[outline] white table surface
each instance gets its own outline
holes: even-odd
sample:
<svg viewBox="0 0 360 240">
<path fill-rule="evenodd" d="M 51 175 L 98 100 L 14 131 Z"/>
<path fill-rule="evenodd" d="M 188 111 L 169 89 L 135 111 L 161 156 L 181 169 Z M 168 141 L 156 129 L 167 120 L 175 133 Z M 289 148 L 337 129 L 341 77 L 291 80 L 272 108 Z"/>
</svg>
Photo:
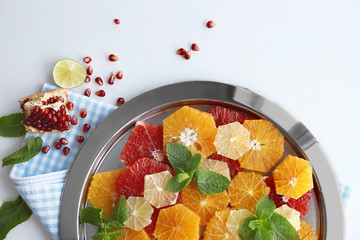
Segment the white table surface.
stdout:
<svg viewBox="0 0 360 240">
<path fill-rule="evenodd" d="M 352 195 L 346 210 L 347 240 L 358 239 L 359 189 L 356 185 L 360 182 L 359 168 L 360 102 L 360 5 L 359 1 L 339 0 L 268 1 L 264 0 L 248 1 L 217 1 L 213 0 L 181 1 L 158 0 L 130 1 L 119 0 L 107 1 L 84 0 L 80 1 L 35 1 L 1 0 L 0 8 L 0 116 L 20 111 L 18 99 L 39 91 L 44 83 L 53 83 L 52 69 L 56 61 L 63 58 L 70 58 L 80 61 L 87 55 L 93 58 L 94 75 L 107 79 L 111 71 L 124 70 L 124 78 L 111 86 L 105 83 L 106 97 L 100 99 L 113 104 L 120 95 L 128 100 L 150 89 L 170 83 L 189 80 L 213 80 L 244 86 L 277 102 L 308 127 L 322 145 L 334 168 L 340 181 L 353 187 Z M 29 220 L 12 230 L 5 239 L 47 239 L 51 238 L 33 215 Z M 0 168 L 0 203 L 15 199 L 18 195 L 9 178 L 10 167 Z M 18 149 L 22 138 L 0 138 L 0 153 L 1 159 Z M 189 48 L 194 41 L 202 50 L 193 54 L 189 62 L 174 53 L 179 47 Z M 90 85 L 93 91 L 101 88 L 92 82 L 72 90 L 81 93 Z M 120 61 L 112 63 L 107 60 L 108 53 L 119 55 Z M 205 22 L 211 19 L 218 25 L 212 29 L 206 29 Z M 120 26 L 113 23 L 114 17 L 121 20 Z"/>
</svg>

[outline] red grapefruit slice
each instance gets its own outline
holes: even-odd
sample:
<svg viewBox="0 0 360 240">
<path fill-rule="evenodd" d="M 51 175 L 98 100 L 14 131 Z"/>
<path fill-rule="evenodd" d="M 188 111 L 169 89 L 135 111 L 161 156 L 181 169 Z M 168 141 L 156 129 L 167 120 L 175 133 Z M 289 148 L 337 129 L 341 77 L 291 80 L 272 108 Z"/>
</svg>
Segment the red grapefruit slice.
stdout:
<svg viewBox="0 0 360 240">
<path fill-rule="evenodd" d="M 241 124 L 246 120 L 251 120 L 256 119 L 258 118 L 254 116 L 242 111 L 236 111 L 218 106 L 208 111 L 208 112 L 213 115 L 215 122 L 217 127 L 230 123 L 237 121 L 241 123 Z"/>
</svg>

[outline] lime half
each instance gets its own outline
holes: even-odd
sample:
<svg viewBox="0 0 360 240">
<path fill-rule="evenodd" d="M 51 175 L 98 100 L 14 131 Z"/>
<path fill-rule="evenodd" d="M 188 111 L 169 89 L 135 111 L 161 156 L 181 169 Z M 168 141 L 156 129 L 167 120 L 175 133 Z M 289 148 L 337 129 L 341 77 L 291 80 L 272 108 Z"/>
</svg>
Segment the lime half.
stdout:
<svg viewBox="0 0 360 240">
<path fill-rule="evenodd" d="M 79 63 L 73 60 L 69 59 L 62 59 L 57 62 L 54 67 L 53 72 L 53 76 L 55 83 L 59 86 L 63 88 L 72 88 L 76 87 L 80 85 L 84 82 L 86 75 L 86 71 L 84 67 Z"/>
</svg>

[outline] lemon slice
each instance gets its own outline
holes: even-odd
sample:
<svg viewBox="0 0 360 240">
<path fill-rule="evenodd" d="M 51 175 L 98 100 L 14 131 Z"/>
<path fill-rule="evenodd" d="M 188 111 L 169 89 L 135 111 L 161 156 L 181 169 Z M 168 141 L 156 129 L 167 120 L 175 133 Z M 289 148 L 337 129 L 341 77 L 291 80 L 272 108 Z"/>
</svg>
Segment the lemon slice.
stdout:
<svg viewBox="0 0 360 240">
<path fill-rule="evenodd" d="M 238 235 L 239 227 L 241 225 L 242 221 L 249 217 L 251 217 L 255 216 L 255 215 L 246 209 L 242 209 L 238 210 L 231 210 L 226 223 L 226 227 L 227 229 L 233 236 L 234 237 L 239 240 L 240 239 Z"/>
<path fill-rule="evenodd" d="M 75 61 L 70 59 L 62 59 L 57 62 L 54 67 L 53 72 L 53 76 L 55 83 L 59 86 L 63 88 L 72 88 L 76 87 L 80 85 L 84 82 L 86 75 L 86 71 L 84 67 L 82 65 Z"/>
<path fill-rule="evenodd" d="M 296 230 L 296 231 L 300 230 L 300 212 L 292 208 L 285 204 L 278 208 L 273 211 L 286 218 L 293 226 Z"/>
<path fill-rule="evenodd" d="M 138 231 L 142 229 L 151 223 L 151 217 L 154 211 L 150 204 L 146 202 L 144 197 L 136 197 L 130 196 L 127 200 L 129 217 L 128 218 L 124 223 L 125 226 L 133 230 Z"/>
<path fill-rule="evenodd" d="M 228 164 L 225 162 L 220 161 L 216 160 L 208 159 L 202 160 L 199 166 L 199 170 L 203 170 L 202 169 L 206 170 L 213 171 L 220 174 L 224 176 L 228 179 L 231 180 L 229 170 Z"/>
</svg>

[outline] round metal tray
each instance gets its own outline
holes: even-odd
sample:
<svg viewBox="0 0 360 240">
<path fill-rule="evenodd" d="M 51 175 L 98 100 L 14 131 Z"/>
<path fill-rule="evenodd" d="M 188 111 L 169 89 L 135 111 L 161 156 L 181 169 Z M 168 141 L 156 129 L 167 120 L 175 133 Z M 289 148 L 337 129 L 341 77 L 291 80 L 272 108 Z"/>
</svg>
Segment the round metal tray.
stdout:
<svg viewBox="0 0 360 240">
<path fill-rule="evenodd" d="M 312 164 L 314 171 L 314 190 L 310 207 L 309 216 L 305 218 L 317 231 L 321 240 L 344 240 L 344 215 L 341 196 L 337 180 L 333 170 L 316 140 L 305 126 L 296 120 L 277 104 L 245 88 L 217 82 L 193 81 L 169 85 L 155 89 L 140 95 L 116 110 L 95 129 L 85 143 L 77 156 L 69 173 L 63 193 L 60 216 L 60 239 L 87 239 L 87 231 L 85 227 L 79 223 L 79 211 L 87 205 L 87 191 L 92 177 L 95 173 L 123 167 L 119 160 L 119 154 L 130 132 L 137 121 L 143 121 L 151 123 L 161 123 L 162 119 L 177 109 L 185 105 L 205 110 L 215 106 L 222 106 L 249 112 L 270 121 L 284 134 L 286 141 L 285 149 L 290 153 L 308 159 Z"/>
</svg>

